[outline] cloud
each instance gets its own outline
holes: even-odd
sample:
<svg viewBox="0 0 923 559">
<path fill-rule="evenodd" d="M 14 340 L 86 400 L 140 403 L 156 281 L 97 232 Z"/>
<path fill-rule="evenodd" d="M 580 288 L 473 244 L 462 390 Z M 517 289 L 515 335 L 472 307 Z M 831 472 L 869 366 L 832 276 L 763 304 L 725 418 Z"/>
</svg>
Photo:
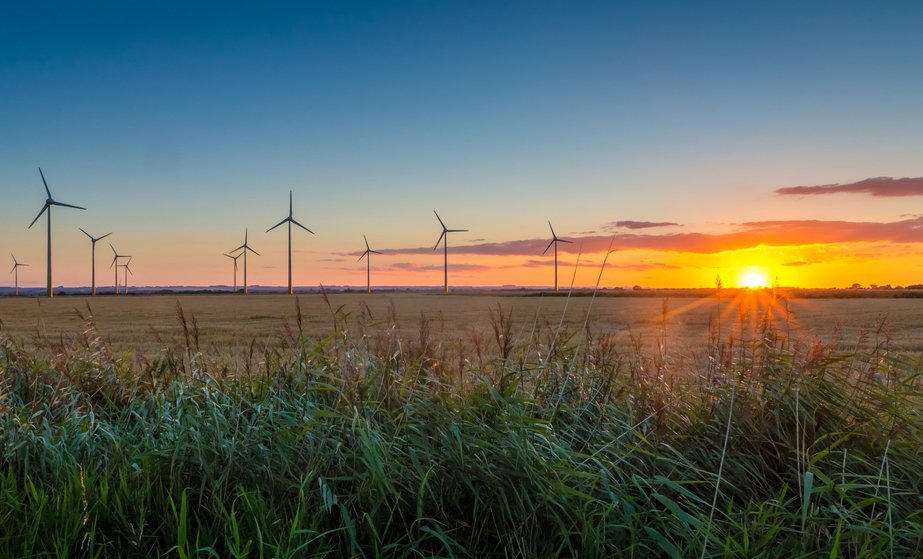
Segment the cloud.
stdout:
<svg viewBox="0 0 923 559">
<path fill-rule="evenodd" d="M 923 243 L 923 217 L 891 222 L 862 222 L 807 220 L 782 220 L 739 223 L 737 230 L 725 233 L 699 233 L 693 232 L 654 234 L 618 233 L 611 235 L 595 235 L 572 238 L 573 244 L 559 244 L 559 252 L 574 254 L 581 251 L 585 254 L 604 252 L 611 246 L 613 250 L 645 250 L 707 254 L 766 246 L 794 246 L 862 242 L 907 243 Z M 547 245 L 548 239 L 528 239 L 503 242 L 473 244 L 449 247 L 454 254 L 539 257 Z M 387 254 L 412 255 L 433 254 L 432 247 L 381 250 Z"/>
<path fill-rule="evenodd" d="M 661 222 L 639 221 L 624 220 L 622 221 L 616 221 L 609 224 L 608 227 L 613 228 L 624 228 L 632 230 L 665 227 L 676 226 L 680 226 L 680 224 L 673 222 Z"/>
<path fill-rule="evenodd" d="M 811 186 L 797 186 L 777 189 L 776 193 L 780 195 L 822 195 L 844 193 L 867 194 L 879 197 L 898 197 L 923 195 L 923 177 L 909 178 L 875 177 L 852 183 Z"/>
<path fill-rule="evenodd" d="M 345 259 L 343 258 L 322 258 L 317 260 L 319 262 L 329 262 L 340 263 L 345 261 Z"/>
<path fill-rule="evenodd" d="M 400 263 L 389 264 L 389 268 L 397 269 L 410 272 L 442 271 L 444 269 L 442 264 L 438 265 L 421 265 L 409 262 L 398 262 Z M 471 264 L 451 264 L 450 262 L 449 267 L 451 271 L 475 271 L 492 270 L 497 268 L 491 266 Z"/>
</svg>

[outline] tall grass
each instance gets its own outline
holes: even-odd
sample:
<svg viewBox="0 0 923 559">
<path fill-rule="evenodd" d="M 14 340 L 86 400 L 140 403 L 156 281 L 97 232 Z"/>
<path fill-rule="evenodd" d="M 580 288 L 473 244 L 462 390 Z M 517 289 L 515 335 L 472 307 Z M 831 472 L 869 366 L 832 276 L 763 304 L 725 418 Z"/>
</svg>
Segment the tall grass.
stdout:
<svg viewBox="0 0 923 559">
<path fill-rule="evenodd" d="M 332 335 L 321 339 L 304 336 L 300 307 L 278 343 L 252 346 L 241 360 L 199 348 L 197 322 L 178 309 L 183 336 L 155 356 L 113 355 L 97 333 L 88 311 L 82 333 L 29 350 L 0 331 L 0 556 L 7 557 L 614 557 L 822 557 L 915 556 L 923 545 L 923 394 L 918 364 L 883 350 L 837 354 L 825 344 L 790 340 L 765 321 L 747 332 L 703 333 L 703 350 L 679 364 L 677 348 L 653 352 L 618 350 L 611 333 L 569 332 L 535 319 L 520 325 L 500 307 L 487 316 L 488 336 L 474 330 L 467 340 L 444 340 L 429 322 L 369 329 L 369 309 L 354 317 L 332 308 Z"/>
</svg>

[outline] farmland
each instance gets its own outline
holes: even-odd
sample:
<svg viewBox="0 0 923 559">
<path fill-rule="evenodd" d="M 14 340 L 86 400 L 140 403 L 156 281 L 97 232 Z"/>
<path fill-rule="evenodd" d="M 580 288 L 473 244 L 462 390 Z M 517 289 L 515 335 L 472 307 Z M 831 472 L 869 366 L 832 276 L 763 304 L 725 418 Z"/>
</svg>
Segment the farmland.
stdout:
<svg viewBox="0 0 923 559">
<path fill-rule="evenodd" d="M 818 339 L 848 350 L 863 342 L 888 341 L 892 350 L 914 353 L 923 352 L 923 299 L 865 298 L 791 298 L 768 305 L 766 298 L 745 292 L 742 301 L 730 295 L 721 299 L 694 297 L 612 297 L 470 294 L 445 296 L 437 293 L 311 294 L 298 296 L 304 334 L 323 338 L 337 328 L 372 331 L 395 327 L 406 337 L 416 337 L 423 320 L 436 342 L 467 342 L 473 335 L 490 333 L 490 315 L 500 309 L 513 321 L 513 335 L 524 340 L 544 328 L 557 328 L 560 322 L 568 330 L 582 330 L 585 321 L 595 333 L 610 335 L 623 351 L 639 343 L 647 350 L 654 349 L 665 332 L 671 347 L 681 353 L 694 350 L 707 340 L 709 327 L 739 338 L 743 317 L 745 334 L 768 310 L 782 330 L 804 341 Z M 6 333 L 32 347 L 79 335 L 90 316 L 101 338 L 115 351 L 154 353 L 184 336 L 177 312 L 181 308 L 188 319 L 196 319 L 200 347 L 220 353 L 248 350 L 252 342 L 271 345 L 295 324 L 296 309 L 294 298 L 286 295 L 162 295 L 119 297 L 0 298 L 0 320 Z"/>
<path fill-rule="evenodd" d="M 920 299 L 784 299 L 764 291 L 744 292 L 719 299 L 405 294 L 356 295 L 164 296 L 1 300 L 0 310 L 0 557 L 605 557 L 631 555 L 638 557 L 909 557 L 922 545 L 923 391 L 920 374 Z"/>
</svg>

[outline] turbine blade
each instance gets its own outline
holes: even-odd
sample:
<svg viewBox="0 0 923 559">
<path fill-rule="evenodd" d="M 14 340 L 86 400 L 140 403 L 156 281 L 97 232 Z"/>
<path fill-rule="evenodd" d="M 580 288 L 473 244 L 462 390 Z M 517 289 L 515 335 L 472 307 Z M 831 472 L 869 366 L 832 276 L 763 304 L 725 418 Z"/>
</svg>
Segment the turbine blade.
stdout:
<svg viewBox="0 0 923 559">
<path fill-rule="evenodd" d="M 293 212 L 292 191 L 290 189 L 290 205 L 289 218 L 291 218 L 293 213 Z"/>
<path fill-rule="evenodd" d="M 86 208 L 74 205 L 67 204 L 65 203 L 61 203 L 56 201 L 52 201 L 51 204 L 66 207 L 83 210 L 86 210 Z"/>
<path fill-rule="evenodd" d="M 556 234 L 550 221 L 549 219 L 548 224 L 550 229 L 552 233 L 553 238 L 557 238 L 556 235 Z"/>
<path fill-rule="evenodd" d="M 266 232 L 269 232 L 285 223 L 290 219 L 286 218 L 285 218 L 275 225 L 268 229 L 267 230 Z"/>
<path fill-rule="evenodd" d="M 251 250 L 250 251 L 258 256 L 261 256 L 260 253 L 259 253 L 248 246 L 244 248 L 247 250 Z"/>
<path fill-rule="evenodd" d="M 12 274 L 15 270 L 18 265 L 19 264 L 14 264 L 14 265 L 11 269 L 10 273 Z"/>
<path fill-rule="evenodd" d="M 291 222 L 299 227 L 312 234 L 314 234 L 314 232 L 309 229 L 295 220 L 291 218 L 289 218 Z"/>
<path fill-rule="evenodd" d="M 470 230 L 462 229 L 447 229 L 446 232 L 448 233 L 463 232 L 467 232 Z"/>
<path fill-rule="evenodd" d="M 244 250 L 247 248 L 245 244 L 229 251 L 230 252 L 236 252 L 236 251 L 244 249 Z"/>
<path fill-rule="evenodd" d="M 91 235 L 81 228 L 79 227 L 77 228 L 81 231 L 94 242 L 99 239 L 94 239 Z"/>
<path fill-rule="evenodd" d="M 443 230 L 443 231 L 434 247 L 433 251 L 435 251 L 437 249 L 439 244 L 445 236 L 446 234 L 446 230 Z"/>
<path fill-rule="evenodd" d="M 552 239 L 549 243 L 546 248 L 542 253 L 543 255 L 547 253 L 547 252 L 552 246 L 555 242 L 555 239 Z"/>
<path fill-rule="evenodd" d="M 107 237 L 111 235 L 112 233 L 110 232 L 94 240 L 98 241 Z"/>
<path fill-rule="evenodd" d="M 562 239 L 557 239 L 558 242 L 561 242 L 569 244 L 573 244 L 573 241 Z"/>
<path fill-rule="evenodd" d="M 373 250 L 369 250 L 370 253 L 379 254 L 379 255 L 383 255 L 384 253 L 377 251 Z"/>
<path fill-rule="evenodd" d="M 47 201 L 41 210 L 35 218 L 30 224 L 28 228 L 31 228 L 34 224 L 49 207 L 49 203 L 48 205 Z"/>
<path fill-rule="evenodd" d="M 363 235 L 363 236 L 367 250 L 370 250 L 369 244 L 367 239 L 366 235 Z"/>
<path fill-rule="evenodd" d="M 50 191 L 42 171 L 40 167 L 39 166 L 39 170 L 46 192 L 49 200 L 52 198 Z"/>
<path fill-rule="evenodd" d="M 436 214 L 437 219 L 444 230 L 447 229 L 444 223 L 441 219 L 439 215 L 434 211 L 435 216 Z"/>
<path fill-rule="evenodd" d="M 363 252 L 361 256 L 358 258 L 357 262 L 360 261 L 369 254 L 370 251 L 368 250 L 364 252 Z"/>
</svg>

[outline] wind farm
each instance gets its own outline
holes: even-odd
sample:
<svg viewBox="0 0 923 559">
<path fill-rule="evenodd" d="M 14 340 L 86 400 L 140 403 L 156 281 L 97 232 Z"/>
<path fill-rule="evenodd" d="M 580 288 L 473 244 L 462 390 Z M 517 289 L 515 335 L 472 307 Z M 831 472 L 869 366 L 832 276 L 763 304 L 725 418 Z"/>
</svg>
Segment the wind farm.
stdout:
<svg viewBox="0 0 923 559">
<path fill-rule="evenodd" d="M 167 2 L 149 3 L 6 3 L 0 37 L 0 250 L 11 256 L 0 294 L 0 559 L 66 557 L 486 558 L 907 558 L 921 555 L 923 413 L 923 182 L 922 35 L 923 4 L 911 2 L 635 3 L 603 2 Z M 110 246 L 97 271 L 96 246 Z"/>
</svg>

